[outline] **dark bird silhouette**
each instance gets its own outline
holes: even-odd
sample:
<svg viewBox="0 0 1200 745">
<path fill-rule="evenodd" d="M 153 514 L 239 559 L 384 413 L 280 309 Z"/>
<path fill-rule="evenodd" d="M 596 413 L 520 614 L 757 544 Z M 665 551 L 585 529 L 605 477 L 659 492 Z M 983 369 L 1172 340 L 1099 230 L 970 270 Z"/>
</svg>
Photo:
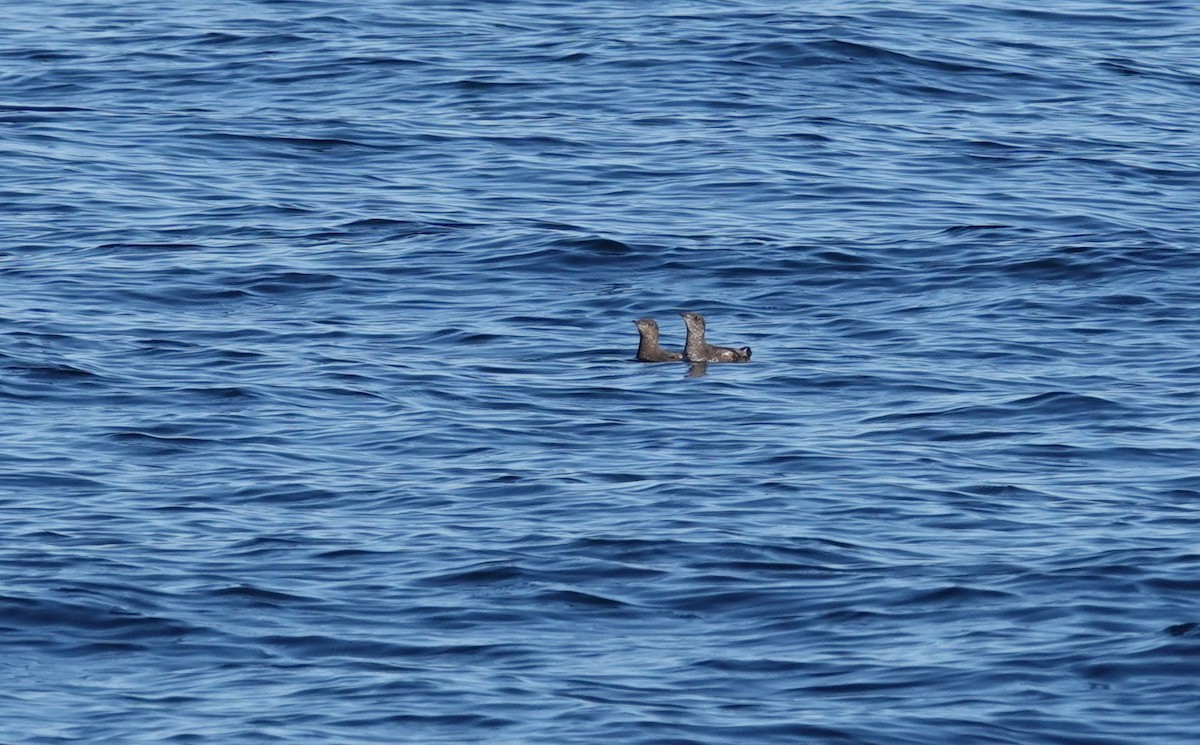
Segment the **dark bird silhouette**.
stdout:
<svg viewBox="0 0 1200 745">
<path fill-rule="evenodd" d="M 637 360 L 644 362 L 657 362 L 678 361 L 682 360 L 682 353 L 663 349 L 659 344 L 659 326 L 653 319 L 643 318 L 633 322 L 638 328 L 640 339 L 637 354 Z"/>
</svg>

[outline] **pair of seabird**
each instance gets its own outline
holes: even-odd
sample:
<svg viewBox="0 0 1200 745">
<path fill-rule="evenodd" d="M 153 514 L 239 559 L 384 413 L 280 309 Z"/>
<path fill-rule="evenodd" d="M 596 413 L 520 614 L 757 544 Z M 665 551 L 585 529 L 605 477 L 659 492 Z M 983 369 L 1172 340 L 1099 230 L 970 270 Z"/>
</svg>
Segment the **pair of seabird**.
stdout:
<svg viewBox="0 0 1200 745">
<path fill-rule="evenodd" d="M 705 339 L 705 320 L 700 314 L 688 312 L 680 312 L 686 326 L 686 338 L 685 347 L 682 353 L 663 349 L 659 344 L 659 327 L 653 319 L 645 318 L 634 321 L 641 336 L 636 359 L 643 362 L 685 361 L 690 362 L 749 362 L 751 355 L 750 347 L 732 348 L 715 346 L 707 343 Z"/>
</svg>

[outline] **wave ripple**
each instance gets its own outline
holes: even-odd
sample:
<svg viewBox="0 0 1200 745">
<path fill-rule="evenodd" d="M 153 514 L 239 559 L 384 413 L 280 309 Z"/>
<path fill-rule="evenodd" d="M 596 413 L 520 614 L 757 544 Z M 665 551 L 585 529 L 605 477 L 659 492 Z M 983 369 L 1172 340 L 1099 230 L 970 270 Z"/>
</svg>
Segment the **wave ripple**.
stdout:
<svg viewBox="0 0 1200 745">
<path fill-rule="evenodd" d="M 4 3 L 0 11 L 3 230 L 0 239 L 0 743 L 92 742 L 751 743 L 1194 744 L 1200 657 L 1198 360 L 1198 24 L 1181 3 L 831 2 L 404 2 L 328 0 L 190 4 L 127 2 Z M 714 341 L 754 347 L 754 363 L 707 368 L 634 364 L 634 318 L 658 317 L 667 346 L 681 346 L 681 309 L 705 312 Z"/>
</svg>

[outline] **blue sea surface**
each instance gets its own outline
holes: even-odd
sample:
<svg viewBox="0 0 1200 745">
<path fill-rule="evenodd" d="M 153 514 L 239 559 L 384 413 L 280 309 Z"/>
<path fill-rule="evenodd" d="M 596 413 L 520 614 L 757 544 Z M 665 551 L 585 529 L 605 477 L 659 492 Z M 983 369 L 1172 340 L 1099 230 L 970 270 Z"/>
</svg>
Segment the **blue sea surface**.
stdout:
<svg viewBox="0 0 1200 745">
<path fill-rule="evenodd" d="M 814 0 L 497 1 L 247 0 L 216 2 L 29 0 L 0 8 L 0 743 L 350 743 L 1195 745 L 1200 713 L 1200 12 L 1183 0 Z M 754 348 L 751 364 L 638 364 L 634 318 L 656 317 L 669 348 L 682 346 L 681 309 L 705 314 L 712 343 Z"/>
</svg>

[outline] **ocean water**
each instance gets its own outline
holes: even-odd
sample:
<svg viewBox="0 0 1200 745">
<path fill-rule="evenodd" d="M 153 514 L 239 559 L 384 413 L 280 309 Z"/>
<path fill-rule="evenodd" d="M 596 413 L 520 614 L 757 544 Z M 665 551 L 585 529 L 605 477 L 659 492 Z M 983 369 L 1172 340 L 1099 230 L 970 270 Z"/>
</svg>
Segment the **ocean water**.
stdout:
<svg viewBox="0 0 1200 745">
<path fill-rule="evenodd" d="M 1176 0 L 931 0 L 477 2 L 34 0 L 0 9 L 0 743 L 503 743 L 713 745 L 720 743 L 1097 745 L 1194 744 L 1200 716 L 1200 13 Z M 668 347 L 683 344 L 679 309 L 704 313 L 712 342 L 754 348 L 750 365 L 637 364 L 634 318 L 657 317 Z"/>
</svg>

